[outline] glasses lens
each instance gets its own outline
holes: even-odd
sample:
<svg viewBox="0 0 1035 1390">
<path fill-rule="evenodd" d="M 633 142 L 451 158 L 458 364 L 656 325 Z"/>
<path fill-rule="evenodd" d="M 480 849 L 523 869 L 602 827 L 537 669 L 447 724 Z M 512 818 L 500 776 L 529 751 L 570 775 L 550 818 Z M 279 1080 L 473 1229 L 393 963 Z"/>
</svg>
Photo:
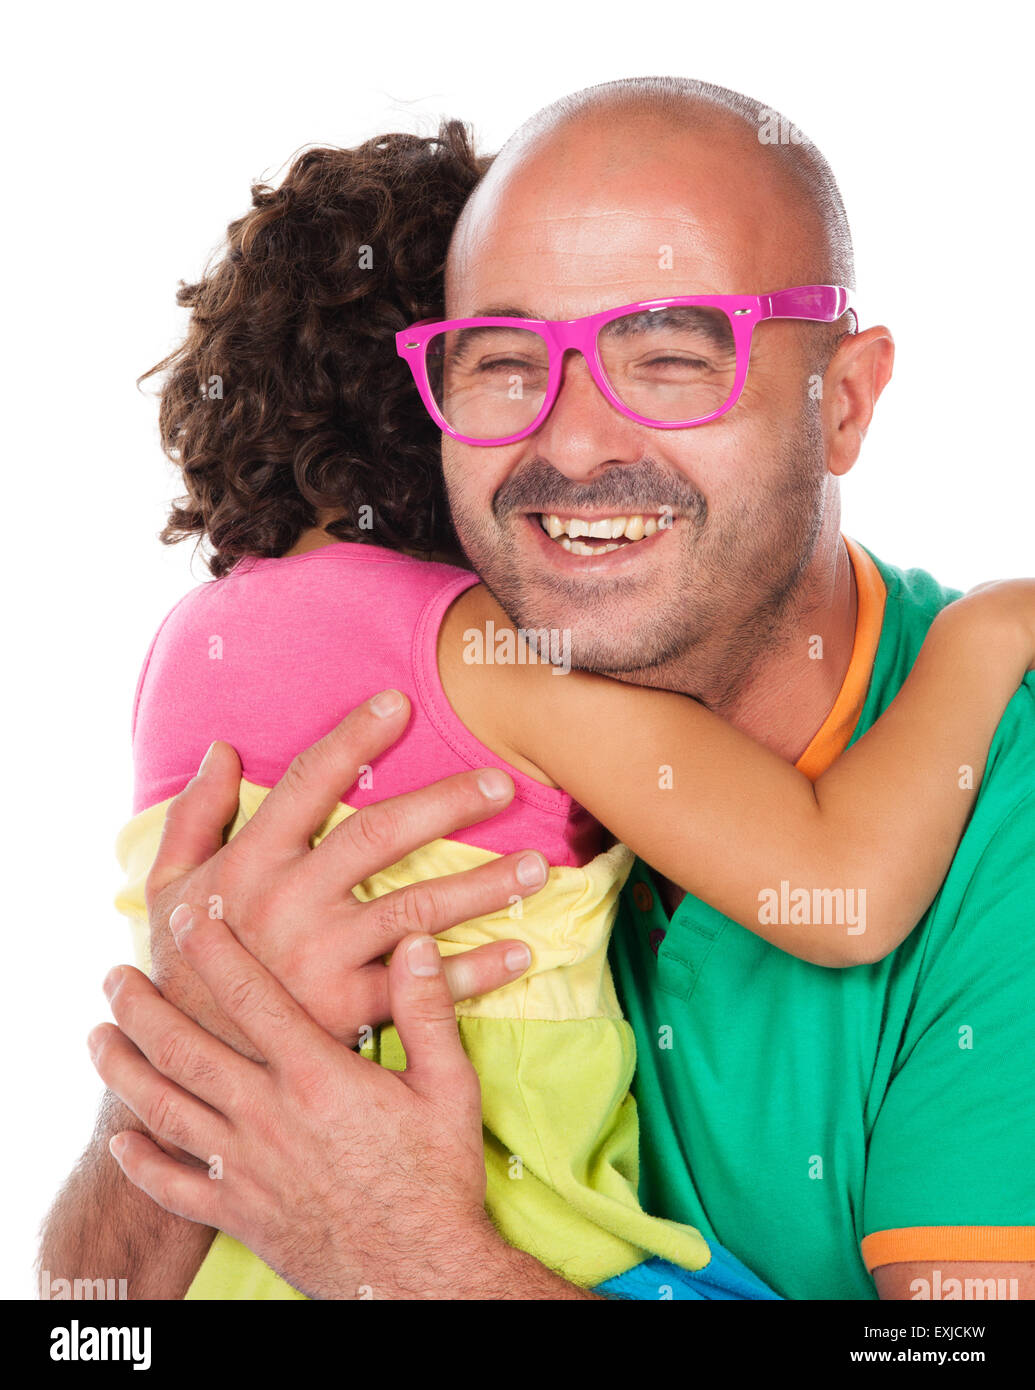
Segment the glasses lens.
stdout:
<svg viewBox="0 0 1035 1390">
<path fill-rule="evenodd" d="M 689 422 L 707 417 L 722 408 L 732 395 L 736 374 L 736 349 L 731 322 L 723 310 L 705 306 L 676 306 L 628 314 L 604 325 L 598 336 L 598 351 L 606 377 L 623 405 L 646 419 L 661 422 Z"/>
<path fill-rule="evenodd" d="M 537 331 L 503 326 L 483 325 L 438 333 L 428 343 L 426 359 L 428 379 L 437 407 L 452 430 L 471 439 L 486 440 L 505 438 L 523 431 L 534 421 L 544 401 L 549 373 L 548 345 Z"/>
</svg>

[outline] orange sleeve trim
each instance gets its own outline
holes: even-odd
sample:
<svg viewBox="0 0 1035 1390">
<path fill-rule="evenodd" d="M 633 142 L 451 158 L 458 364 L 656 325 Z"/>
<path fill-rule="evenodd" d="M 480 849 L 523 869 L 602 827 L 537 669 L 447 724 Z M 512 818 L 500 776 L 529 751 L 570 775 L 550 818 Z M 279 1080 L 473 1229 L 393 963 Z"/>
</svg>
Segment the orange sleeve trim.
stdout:
<svg viewBox="0 0 1035 1390">
<path fill-rule="evenodd" d="M 844 541 L 854 573 L 858 599 L 856 629 L 850 660 L 841 689 L 827 717 L 796 764 L 797 768 L 814 781 L 839 757 L 847 745 L 857 724 L 865 702 L 882 628 L 886 595 L 884 582 L 872 558 L 859 544 L 845 536 Z"/>
<path fill-rule="evenodd" d="M 900 1228 L 873 1233 L 863 1238 L 861 1245 L 862 1257 L 869 1271 L 886 1264 L 937 1261 L 1023 1262 L 1035 1260 L 1035 1226 L 964 1226 Z"/>
</svg>

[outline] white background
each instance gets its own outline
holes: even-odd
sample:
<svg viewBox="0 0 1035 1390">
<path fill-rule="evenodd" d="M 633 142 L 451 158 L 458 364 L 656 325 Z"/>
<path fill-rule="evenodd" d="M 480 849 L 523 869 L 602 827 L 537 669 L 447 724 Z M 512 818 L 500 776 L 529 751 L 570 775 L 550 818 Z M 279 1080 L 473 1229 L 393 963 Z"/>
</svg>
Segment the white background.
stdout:
<svg viewBox="0 0 1035 1390">
<path fill-rule="evenodd" d="M 882 4 L 833 8 L 797 0 L 724 4 L 498 3 L 204 4 L 177 2 L 21 8 L 15 15 L 4 85 L 3 476 L 7 774 L 5 809 L 5 1120 L 1 1296 L 29 1297 L 38 1221 L 89 1135 L 100 1091 L 83 1039 L 108 1013 L 99 985 L 109 965 L 130 958 L 127 926 L 110 904 L 120 878 L 112 843 L 130 808 L 129 721 L 136 676 L 153 631 L 175 600 L 207 575 L 185 545 L 168 551 L 155 541 L 177 484 L 157 445 L 156 404 L 133 383 L 178 341 L 185 319 L 173 300 L 178 280 L 196 278 L 228 222 L 248 207 L 250 182 L 274 176 L 304 144 L 352 144 L 389 128 L 432 132 L 443 113 L 473 121 L 482 147 L 492 151 L 526 115 L 568 90 L 623 76 L 673 72 L 728 85 L 781 110 L 819 144 L 838 174 L 855 236 L 862 326 L 884 321 L 897 336 L 898 364 L 857 469 L 845 483 L 845 529 L 893 564 L 923 567 L 961 588 L 998 575 L 1033 573 L 1030 393 L 1032 318 L 1030 35 L 1015 5 Z"/>
</svg>

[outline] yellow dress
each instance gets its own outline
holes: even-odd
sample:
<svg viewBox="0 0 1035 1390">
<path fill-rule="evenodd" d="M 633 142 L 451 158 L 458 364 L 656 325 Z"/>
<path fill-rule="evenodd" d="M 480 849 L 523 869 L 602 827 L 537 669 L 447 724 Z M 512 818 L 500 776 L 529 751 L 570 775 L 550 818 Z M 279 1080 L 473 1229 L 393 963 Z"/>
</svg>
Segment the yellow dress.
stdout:
<svg viewBox="0 0 1035 1390">
<path fill-rule="evenodd" d="M 544 890 L 501 911 L 438 934 L 444 955 L 498 939 L 525 939 L 532 951 L 532 966 L 522 978 L 490 994 L 457 1006 L 460 1035 L 481 1081 L 488 1212 L 504 1238 L 578 1286 L 592 1288 L 655 1256 L 688 1270 L 701 1270 L 711 1259 L 710 1247 L 696 1229 L 645 1214 L 638 1202 L 638 1120 L 630 1086 L 636 1064 L 633 1030 L 622 1017 L 606 955 L 620 890 L 633 863 L 633 852 L 618 844 L 581 867 L 554 867 Z M 115 849 L 126 879 L 114 902 L 130 920 L 137 965 L 149 973 L 151 952 L 143 885 L 156 853 L 169 800 L 138 813 L 119 833 Z M 303 1299 L 246 1247 L 220 1232 L 186 1295 L 188 1299 Z M 498 857 L 492 851 L 441 838 L 356 887 L 356 896 L 365 901 L 420 880 L 473 868 Z M 406 1060 L 395 1028 L 385 1025 L 366 1044 L 363 1054 L 385 1066 L 401 1070 Z M 234 835 L 259 806 L 269 790 L 242 779 L 238 813 L 229 831 Z M 314 845 L 354 810 L 341 803 L 313 839 Z"/>
</svg>

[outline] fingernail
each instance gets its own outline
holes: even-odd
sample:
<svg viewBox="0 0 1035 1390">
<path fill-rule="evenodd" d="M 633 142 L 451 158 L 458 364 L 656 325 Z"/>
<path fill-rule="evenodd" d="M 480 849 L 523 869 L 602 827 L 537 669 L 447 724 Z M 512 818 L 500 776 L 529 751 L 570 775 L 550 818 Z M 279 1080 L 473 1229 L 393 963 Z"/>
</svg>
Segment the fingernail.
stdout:
<svg viewBox="0 0 1035 1390">
<path fill-rule="evenodd" d="M 188 904 L 180 903 L 169 916 L 169 927 L 178 945 L 190 930 L 193 924 L 192 910 Z"/>
<path fill-rule="evenodd" d="M 126 1144 L 126 1139 L 122 1134 L 113 1136 L 109 1141 L 109 1150 L 113 1156 L 117 1159 L 121 1156 Z"/>
<path fill-rule="evenodd" d="M 516 875 L 519 882 L 525 886 L 532 887 L 541 887 L 546 881 L 548 870 L 546 862 L 542 856 L 534 852 L 525 855 L 519 860 L 516 870 Z"/>
<path fill-rule="evenodd" d="M 510 779 L 500 770 L 488 769 L 479 774 L 477 781 L 479 788 L 488 799 L 497 800 L 505 798 L 510 793 Z"/>
<path fill-rule="evenodd" d="M 507 969 L 515 973 L 520 973 L 526 970 L 531 963 L 531 952 L 527 945 L 517 944 L 508 949 L 504 958 Z"/>
<path fill-rule="evenodd" d="M 198 776 L 204 773 L 208 764 L 209 764 L 215 744 L 214 741 L 207 750 L 198 768 Z"/>
<path fill-rule="evenodd" d="M 121 967 L 117 966 L 111 969 L 105 978 L 102 987 L 106 996 L 110 1001 L 117 992 L 122 982 L 123 976 Z"/>
<path fill-rule="evenodd" d="M 87 1039 L 87 1045 L 91 1059 L 95 1060 L 100 1050 L 103 1039 L 103 1027 L 99 1025 L 92 1030 Z"/>
<path fill-rule="evenodd" d="M 379 718 L 385 718 L 397 712 L 402 708 L 403 700 L 402 694 L 395 689 L 391 689 L 380 693 L 370 700 L 369 705 L 372 713 Z"/>
<path fill-rule="evenodd" d="M 417 977 L 430 977 L 439 973 L 441 966 L 441 956 L 436 942 L 431 937 L 424 937 L 413 941 L 407 950 L 407 963 L 412 974 Z"/>
</svg>

